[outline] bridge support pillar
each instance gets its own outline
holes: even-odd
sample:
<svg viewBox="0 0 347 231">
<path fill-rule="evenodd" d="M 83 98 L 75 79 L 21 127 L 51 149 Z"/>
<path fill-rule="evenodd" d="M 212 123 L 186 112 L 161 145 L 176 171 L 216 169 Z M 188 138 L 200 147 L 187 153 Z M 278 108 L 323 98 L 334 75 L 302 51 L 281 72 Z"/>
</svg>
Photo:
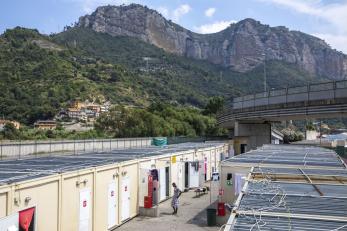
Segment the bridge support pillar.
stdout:
<svg viewBox="0 0 347 231">
<path fill-rule="evenodd" d="M 271 124 L 269 123 L 253 123 L 235 122 L 234 131 L 234 150 L 236 155 L 246 152 L 261 146 L 265 144 L 270 144 L 271 142 Z"/>
</svg>

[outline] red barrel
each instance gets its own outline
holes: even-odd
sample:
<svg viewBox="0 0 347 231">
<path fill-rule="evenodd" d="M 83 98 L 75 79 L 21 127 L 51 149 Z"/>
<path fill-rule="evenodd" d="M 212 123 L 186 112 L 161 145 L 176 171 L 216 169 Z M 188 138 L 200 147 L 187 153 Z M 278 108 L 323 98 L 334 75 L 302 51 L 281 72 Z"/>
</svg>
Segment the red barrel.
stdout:
<svg viewBox="0 0 347 231">
<path fill-rule="evenodd" d="M 153 202 L 152 197 L 146 196 L 144 198 L 144 208 L 152 208 L 153 204 Z"/>
<path fill-rule="evenodd" d="M 225 207 L 225 203 L 223 202 L 219 202 L 218 204 L 217 215 L 220 216 L 225 216 L 226 214 Z"/>
</svg>

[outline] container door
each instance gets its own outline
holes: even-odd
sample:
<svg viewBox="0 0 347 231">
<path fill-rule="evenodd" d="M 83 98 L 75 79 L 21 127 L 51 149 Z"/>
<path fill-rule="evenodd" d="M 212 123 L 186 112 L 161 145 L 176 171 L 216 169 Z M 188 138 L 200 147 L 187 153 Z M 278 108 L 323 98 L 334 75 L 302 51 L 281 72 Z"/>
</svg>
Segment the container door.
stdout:
<svg viewBox="0 0 347 231">
<path fill-rule="evenodd" d="M 179 162 L 177 166 L 177 172 L 178 176 L 177 177 L 177 181 L 176 183 L 178 188 L 182 190 L 184 189 L 184 163 L 180 162 Z"/>
<path fill-rule="evenodd" d="M 122 179 L 122 220 L 126 220 L 126 219 L 130 218 L 130 180 L 127 176 Z"/>
<path fill-rule="evenodd" d="M 19 214 L 17 213 L 15 213 L 11 215 L 3 218 L 0 218 L 0 230 L 9 231 L 17 231 L 19 228 L 18 224 L 19 218 Z"/>
<path fill-rule="evenodd" d="M 117 217 L 117 207 L 116 192 L 117 187 L 116 186 L 116 182 L 112 181 L 108 186 L 108 228 L 110 228 L 116 225 L 117 223 L 116 219 Z"/>
<path fill-rule="evenodd" d="M 189 184 L 189 162 L 185 162 L 184 167 L 184 188 L 188 188 L 190 187 Z"/>
<path fill-rule="evenodd" d="M 159 187 L 160 193 L 159 191 L 160 197 L 160 201 L 164 200 L 165 198 L 166 200 L 166 179 L 165 168 L 161 168 L 160 170 L 159 168 Z"/>
<path fill-rule="evenodd" d="M 235 196 L 240 194 L 245 183 L 246 174 L 245 176 L 245 174 L 235 173 L 233 178 L 234 182 L 234 188 Z"/>
<path fill-rule="evenodd" d="M 199 164 L 200 163 L 196 162 L 191 163 L 190 161 L 189 166 L 189 176 L 188 180 L 189 184 L 189 188 L 199 187 Z"/>
<path fill-rule="evenodd" d="M 205 181 L 205 175 L 204 166 L 205 168 L 204 163 L 204 161 L 200 160 L 202 161 L 199 161 L 199 186 L 202 186 Z"/>
<path fill-rule="evenodd" d="M 169 169 L 170 171 L 169 167 L 166 167 L 165 170 L 165 178 L 166 176 L 165 180 L 166 186 L 165 190 L 166 188 L 165 196 L 168 197 L 170 196 L 170 174 Z"/>
<path fill-rule="evenodd" d="M 92 230 L 89 228 L 91 228 L 89 224 L 90 222 L 90 217 L 91 199 L 91 190 L 89 189 L 84 189 L 80 191 L 79 211 L 79 231 L 87 231 Z"/>
<path fill-rule="evenodd" d="M 208 160 L 206 156 L 204 159 L 204 172 L 205 178 L 204 176 L 205 181 L 209 180 L 207 179 L 208 165 Z"/>
<path fill-rule="evenodd" d="M 139 206 L 144 206 L 144 197 L 147 196 L 148 196 L 148 177 L 150 174 L 150 170 L 148 169 L 142 169 L 141 167 L 140 171 L 139 180 Z"/>
</svg>

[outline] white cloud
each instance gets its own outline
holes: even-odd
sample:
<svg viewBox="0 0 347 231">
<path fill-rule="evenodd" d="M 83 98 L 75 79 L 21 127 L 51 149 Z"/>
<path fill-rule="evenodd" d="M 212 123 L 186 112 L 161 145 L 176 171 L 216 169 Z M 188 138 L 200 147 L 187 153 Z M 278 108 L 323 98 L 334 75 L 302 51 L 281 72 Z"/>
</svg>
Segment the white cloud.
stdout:
<svg viewBox="0 0 347 231">
<path fill-rule="evenodd" d="M 169 12 L 168 8 L 161 6 L 157 8 L 157 11 L 165 17 L 169 17 Z"/>
<path fill-rule="evenodd" d="M 107 5 L 116 5 L 127 4 L 131 2 L 128 0 L 67 0 L 70 1 L 77 2 L 81 7 L 84 13 L 91 14 L 97 7 Z"/>
<path fill-rule="evenodd" d="M 216 8 L 208 8 L 205 12 L 205 16 L 210 17 L 211 17 L 215 14 L 216 10 Z"/>
<path fill-rule="evenodd" d="M 270 3 L 290 9 L 296 12 L 312 16 L 316 18 L 324 21 L 328 23 L 333 30 L 326 34 L 326 31 L 322 31 L 322 25 L 318 24 L 315 29 L 323 38 L 334 47 L 344 51 L 345 53 L 347 50 L 347 43 L 345 42 L 347 39 L 347 0 L 343 0 L 338 3 L 328 3 L 321 0 L 304 0 L 306 1 L 298 0 L 257 0 L 260 1 Z"/>
<path fill-rule="evenodd" d="M 173 11 L 172 15 L 172 19 L 176 22 L 178 22 L 182 16 L 190 12 L 191 11 L 191 7 L 187 4 L 183 4 L 181 5 Z"/>
<path fill-rule="evenodd" d="M 331 47 L 336 48 L 341 51 L 347 54 L 347 36 L 342 35 L 324 34 L 312 34 L 312 35 L 320 38 L 326 41 Z"/>
<path fill-rule="evenodd" d="M 171 10 L 167 7 L 165 6 L 161 6 L 155 9 L 160 13 L 160 14 L 166 18 L 170 19 L 177 23 L 178 23 L 181 17 L 189 13 L 192 9 L 189 4 L 181 4 L 183 5 L 179 5 L 176 9 Z"/>
<path fill-rule="evenodd" d="M 218 21 L 211 24 L 206 24 L 196 27 L 194 27 L 194 31 L 198 32 L 199 33 L 206 34 L 211 33 L 215 33 L 220 31 L 226 28 L 232 23 L 236 23 L 236 21 Z"/>
</svg>

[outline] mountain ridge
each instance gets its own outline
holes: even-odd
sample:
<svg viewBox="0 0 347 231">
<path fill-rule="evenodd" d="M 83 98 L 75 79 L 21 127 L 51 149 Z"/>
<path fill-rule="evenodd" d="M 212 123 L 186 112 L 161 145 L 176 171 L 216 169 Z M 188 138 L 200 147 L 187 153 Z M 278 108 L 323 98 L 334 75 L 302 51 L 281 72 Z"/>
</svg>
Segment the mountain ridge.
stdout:
<svg viewBox="0 0 347 231">
<path fill-rule="evenodd" d="M 343 79 L 347 77 L 347 55 L 333 49 L 323 40 L 301 32 L 296 31 L 292 31 L 283 26 L 273 27 L 262 24 L 258 21 L 248 18 L 231 25 L 225 29 L 219 32 L 210 34 L 199 34 L 191 31 L 171 21 L 164 18 L 161 14 L 154 10 L 138 4 L 129 4 L 131 5 L 113 6 L 103 6 L 99 7 L 91 14 L 80 17 L 76 27 L 89 28 L 97 32 L 107 33 L 112 36 L 126 36 L 135 37 L 163 49 L 168 52 L 192 58 L 204 60 L 226 67 L 239 72 L 247 72 L 264 63 L 264 61 L 277 60 L 296 65 L 300 68 L 314 75 L 326 77 L 335 80 Z"/>
<path fill-rule="evenodd" d="M 2 116 L 8 119 L 16 120 L 29 125 L 40 119 L 52 119 L 61 108 L 66 108 L 70 101 L 78 98 L 82 100 L 106 100 L 117 105 L 129 105 L 141 107 L 146 107 L 153 102 L 166 102 L 203 108 L 210 96 L 221 96 L 225 99 L 262 90 L 263 84 L 262 78 L 263 74 L 261 66 L 246 73 L 234 72 L 230 70 L 203 60 L 197 60 L 172 54 L 138 39 L 124 36 L 113 37 L 109 35 L 84 28 L 71 28 L 59 34 L 48 36 L 40 34 L 37 30 L 15 27 L 0 35 L 0 111 Z M 306 72 L 298 70 L 293 65 L 272 61 L 267 63 L 268 88 L 280 88 L 297 84 L 302 85 L 320 81 Z M 154 60 L 147 65 L 143 56 L 148 56 Z"/>
</svg>

